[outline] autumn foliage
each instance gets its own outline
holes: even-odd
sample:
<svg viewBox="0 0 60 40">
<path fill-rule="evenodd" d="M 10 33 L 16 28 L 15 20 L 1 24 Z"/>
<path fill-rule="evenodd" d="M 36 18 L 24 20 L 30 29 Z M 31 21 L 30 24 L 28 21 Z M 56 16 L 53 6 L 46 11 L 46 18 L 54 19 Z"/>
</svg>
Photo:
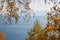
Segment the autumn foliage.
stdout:
<svg viewBox="0 0 60 40">
<path fill-rule="evenodd" d="M 26 40 L 60 40 L 60 1 L 59 0 L 44 0 L 44 1 L 46 4 L 49 4 L 49 6 L 51 6 L 50 8 L 50 12 L 47 13 L 47 24 L 46 24 L 46 27 L 43 30 L 37 20 L 37 22 L 35 22 L 35 26 L 33 27 L 33 30 L 41 30 L 41 31 L 37 31 L 38 33 L 35 32 L 35 31 L 31 31 L 29 32 L 27 37 Z M 29 34 L 30 33 L 30 35 Z M 32 34 L 32 33 L 34 33 Z M 52 5 L 52 6 L 51 5 Z M 39 26 L 38 25 L 39 25 Z M 34 35 L 33 34 L 34 34 Z M 32 36 L 33 35 L 33 36 Z"/>
<path fill-rule="evenodd" d="M 57 28 L 55 26 L 51 26 L 50 23 L 47 23 L 46 27 L 43 29 L 42 28 L 40 25 L 38 19 L 35 23 L 33 28 L 28 32 L 28 36 L 27 36 L 26 40 L 60 40 L 60 34 L 59 30 L 54 29 Z"/>
<path fill-rule="evenodd" d="M 1 1 L 0 6 L 0 19 L 4 21 L 3 25 L 5 26 L 7 24 L 12 24 L 14 19 L 15 19 L 15 22 L 16 24 L 21 16 L 24 17 L 22 19 L 26 21 L 27 20 L 27 23 L 30 19 L 31 13 L 33 14 L 33 10 L 31 9 L 29 5 L 31 2 L 31 0 L 1 0 L 0 3 Z M 5 2 L 6 4 L 4 7 Z M 29 18 L 27 18 L 27 17 L 28 17 Z"/>
<path fill-rule="evenodd" d="M 0 40 L 5 40 L 5 34 L 4 33 L 0 33 Z"/>
</svg>

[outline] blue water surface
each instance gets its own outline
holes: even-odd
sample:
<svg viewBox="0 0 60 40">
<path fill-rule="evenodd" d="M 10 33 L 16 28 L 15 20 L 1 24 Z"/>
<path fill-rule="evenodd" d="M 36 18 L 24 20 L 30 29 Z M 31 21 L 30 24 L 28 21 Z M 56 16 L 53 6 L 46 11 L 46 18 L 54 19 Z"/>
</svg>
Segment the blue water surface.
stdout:
<svg viewBox="0 0 60 40">
<path fill-rule="evenodd" d="M 6 40 L 25 40 L 27 35 L 27 33 L 33 26 L 36 19 L 40 20 L 39 21 L 39 22 L 43 28 L 44 28 L 47 22 L 46 18 L 46 14 L 45 16 L 35 16 L 34 18 L 32 17 L 31 19 L 28 23 L 21 18 L 19 18 L 19 20 L 17 24 L 13 24 L 5 26 L 1 25 L 0 26 L 0 32 L 6 33 L 5 34 L 5 36 Z M 1 21 L 0 24 L 2 23 Z"/>
</svg>

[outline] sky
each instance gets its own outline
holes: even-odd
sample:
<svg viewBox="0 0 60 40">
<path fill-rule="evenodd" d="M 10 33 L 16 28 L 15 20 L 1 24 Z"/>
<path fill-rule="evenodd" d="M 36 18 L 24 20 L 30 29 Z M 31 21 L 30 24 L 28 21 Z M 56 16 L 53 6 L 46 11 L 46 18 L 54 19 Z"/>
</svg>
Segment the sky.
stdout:
<svg viewBox="0 0 60 40">
<path fill-rule="evenodd" d="M 42 0 L 31 0 L 30 6 L 33 11 L 34 11 L 36 16 L 45 16 L 47 13 L 48 12 L 50 11 L 49 5 L 44 3 L 44 1 Z M 37 14 L 37 12 L 38 12 L 38 13 Z"/>
<path fill-rule="evenodd" d="M 31 8 L 34 12 L 39 12 L 37 13 L 35 14 L 37 15 L 47 15 L 45 14 L 50 10 L 49 7 L 49 5 L 45 4 L 43 0 L 31 0 L 30 6 Z M 7 4 L 5 2 L 4 5 L 6 7 Z M 5 8 L 4 9 L 5 12 Z M 41 13 L 42 11 L 43 13 Z M 45 13 L 43 12 L 47 12 Z"/>
<path fill-rule="evenodd" d="M 37 11 L 41 11 L 39 12 L 44 11 L 49 11 L 50 10 L 48 5 L 43 2 L 45 1 L 41 0 L 30 0 L 32 1 L 30 5 L 31 9 L 36 12 Z"/>
</svg>

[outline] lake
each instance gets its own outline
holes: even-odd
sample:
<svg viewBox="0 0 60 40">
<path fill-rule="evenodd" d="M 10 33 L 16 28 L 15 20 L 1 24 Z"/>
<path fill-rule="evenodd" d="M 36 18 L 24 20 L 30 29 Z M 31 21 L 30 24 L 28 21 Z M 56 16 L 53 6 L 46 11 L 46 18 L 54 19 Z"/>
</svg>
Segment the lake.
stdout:
<svg viewBox="0 0 60 40">
<path fill-rule="evenodd" d="M 28 32 L 33 26 L 36 19 L 40 20 L 39 21 L 39 22 L 43 28 L 44 28 L 47 22 L 46 18 L 46 14 L 45 16 L 36 16 L 33 18 L 31 18 L 31 19 L 28 23 L 26 22 L 21 18 L 19 20 L 17 24 L 13 24 L 4 26 L 0 25 L 0 32 L 6 33 L 5 34 L 5 36 L 6 40 L 25 40 Z M 1 25 L 1 21 L 0 23 Z"/>
</svg>

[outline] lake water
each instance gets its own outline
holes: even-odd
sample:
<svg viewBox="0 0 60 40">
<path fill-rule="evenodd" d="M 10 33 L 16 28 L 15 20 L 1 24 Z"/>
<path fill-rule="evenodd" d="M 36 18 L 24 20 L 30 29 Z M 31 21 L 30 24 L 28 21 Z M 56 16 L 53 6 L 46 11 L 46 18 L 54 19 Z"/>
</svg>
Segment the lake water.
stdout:
<svg viewBox="0 0 60 40">
<path fill-rule="evenodd" d="M 6 40 L 25 40 L 27 35 L 27 32 L 33 27 L 34 23 L 35 20 L 38 19 L 40 24 L 41 24 L 42 27 L 45 27 L 46 23 L 47 23 L 46 16 L 34 16 L 36 17 L 32 18 L 31 19 L 28 23 L 26 22 L 21 18 L 20 18 L 18 23 L 17 24 L 13 24 L 5 26 L 1 26 L 0 24 L 0 32 L 6 33 L 5 34 L 5 36 Z M 20 21 L 20 19 L 21 19 L 21 20 Z M 0 23 L 1 23 L 1 22 L 0 21 Z"/>
</svg>

